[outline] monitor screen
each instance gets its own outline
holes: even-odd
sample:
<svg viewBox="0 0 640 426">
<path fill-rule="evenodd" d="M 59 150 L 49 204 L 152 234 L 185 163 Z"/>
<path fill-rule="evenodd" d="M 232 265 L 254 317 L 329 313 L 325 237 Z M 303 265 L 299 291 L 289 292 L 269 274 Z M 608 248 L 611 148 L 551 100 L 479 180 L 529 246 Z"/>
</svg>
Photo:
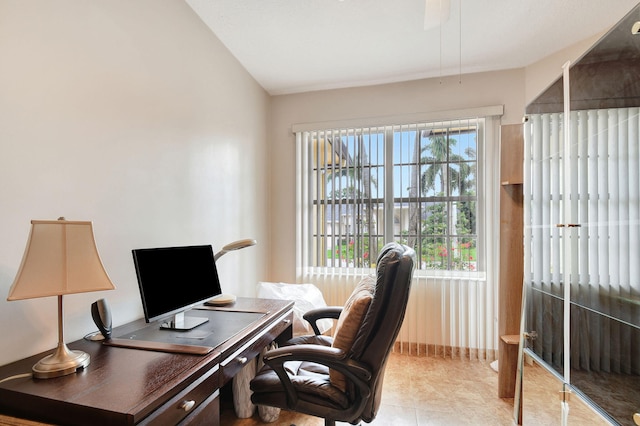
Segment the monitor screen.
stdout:
<svg viewBox="0 0 640 426">
<path fill-rule="evenodd" d="M 165 318 L 171 315 L 179 314 L 221 293 L 221 289 L 211 245 L 137 249 L 132 250 L 134 262 L 146 321 L 149 322 Z"/>
</svg>

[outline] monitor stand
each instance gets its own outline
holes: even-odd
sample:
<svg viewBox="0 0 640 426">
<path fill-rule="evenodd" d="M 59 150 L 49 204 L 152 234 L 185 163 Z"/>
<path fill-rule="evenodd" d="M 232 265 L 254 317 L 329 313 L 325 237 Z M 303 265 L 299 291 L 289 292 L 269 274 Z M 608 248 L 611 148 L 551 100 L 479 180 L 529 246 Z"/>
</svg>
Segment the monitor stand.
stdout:
<svg viewBox="0 0 640 426">
<path fill-rule="evenodd" d="M 199 317 L 185 316 L 185 312 L 181 312 L 176 314 L 169 320 L 162 322 L 159 329 L 166 330 L 172 330 L 187 331 L 192 329 L 210 320 L 205 317 Z"/>
</svg>

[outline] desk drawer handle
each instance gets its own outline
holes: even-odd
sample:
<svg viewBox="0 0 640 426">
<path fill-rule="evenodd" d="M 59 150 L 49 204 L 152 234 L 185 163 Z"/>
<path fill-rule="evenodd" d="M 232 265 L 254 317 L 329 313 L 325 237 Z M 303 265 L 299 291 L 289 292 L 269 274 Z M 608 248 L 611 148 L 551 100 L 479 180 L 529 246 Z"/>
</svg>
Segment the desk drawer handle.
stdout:
<svg viewBox="0 0 640 426">
<path fill-rule="evenodd" d="M 292 320 L 287 319 L 283 320 L 283 322 L 284 324 L 288 324 L 292 322 L 290 321 Z"/>
<path fill-rule="evenodd" d="M 240 364 L 245 364 L 248 360 L 248 358 L 246 357 L 241 357 L 237 358 L 237 359 Z"/>
<path fill-rule="evenodd" d="M 179 408 L 180 408 L 187 412 L 191 410 L 195 405 L 195 401 L 191 400 L 187 401 L 183 401 L 183 402 Z"/>
</svg>

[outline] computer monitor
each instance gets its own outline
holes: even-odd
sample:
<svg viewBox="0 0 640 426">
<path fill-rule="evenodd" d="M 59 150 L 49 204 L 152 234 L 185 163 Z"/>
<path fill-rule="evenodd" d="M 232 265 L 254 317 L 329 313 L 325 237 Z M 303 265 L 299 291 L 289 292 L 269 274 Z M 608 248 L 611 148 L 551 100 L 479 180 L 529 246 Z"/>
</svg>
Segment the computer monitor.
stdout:
<svg viewBox="0 0 640 426">
<path fill-rule="evenodd" d="M 146 322 L 167 319 L 160 324 L 161 329 L 188 330 L 208 321 L 205 317 L 188 316 L 184 315 L 187 310 L 208 300 L 221 293 L 221 288 L 211 245 L 191 246 L 136 249 L 132 250 L 133 257 Z"/>
</svg>

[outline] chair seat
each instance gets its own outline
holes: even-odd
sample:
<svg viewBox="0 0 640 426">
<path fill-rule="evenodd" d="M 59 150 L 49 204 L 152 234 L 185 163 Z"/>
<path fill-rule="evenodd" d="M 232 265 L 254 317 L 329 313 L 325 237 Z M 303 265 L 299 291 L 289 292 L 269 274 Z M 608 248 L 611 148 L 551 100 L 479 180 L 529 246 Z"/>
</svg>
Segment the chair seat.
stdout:
<svg viewBox="0 0 640 426">
<path fill-rule="evenodd" d="M 316 404 L 329 405 L 334 408 L 343 409 L 349 407 L 349 401 L 345 393 L 331 384 L 329 376 L 329 369 L 323 365 L 311 362 L 297 362 L 285 362 L 285 370 L 290 374 L 291 380 L 300 400 Z M 286 395 L 281 381 L 275 371 L 267 367 L 261 370 L 251 382 L 251 390 L 255 393 L 261 393 L 261 401 L 267 405 L 286 408 Z"/>
<path fill-rule="evenodd" d="M 336 408 L 345 409 L 349 404 L 347 397 L 341 390 L 331 385 L 328 367 L 314 362 L 290 361 L 285 364 L 285 369 L 292 379 L 292 383 L 298 392 L 299 399 L 316 404 L 329 402 Z M 274 370 L 265 366 L 251 382 L 251 390 L 255 393 L 261 393 L 263 400 L 269 400 L 275 406 L 286 407 L 286 397 L 281 381 Z M 282 346 L 306 344 L 315 344 L 330 347 L 333 341 L 332 337 L 321 335 L 310 335 L 295 337 L 286 342 Z"/>
<path fill-rule="evenodd" d="M 295 337 L 282 344 L 282 346 L 290 346 L 304 344 L 315 344 L 329 347 L 332 346 L 333 338 L 329 336 L 321 335 L 307 335 L 305 336 L 301 336 Z"/>
</svg>

